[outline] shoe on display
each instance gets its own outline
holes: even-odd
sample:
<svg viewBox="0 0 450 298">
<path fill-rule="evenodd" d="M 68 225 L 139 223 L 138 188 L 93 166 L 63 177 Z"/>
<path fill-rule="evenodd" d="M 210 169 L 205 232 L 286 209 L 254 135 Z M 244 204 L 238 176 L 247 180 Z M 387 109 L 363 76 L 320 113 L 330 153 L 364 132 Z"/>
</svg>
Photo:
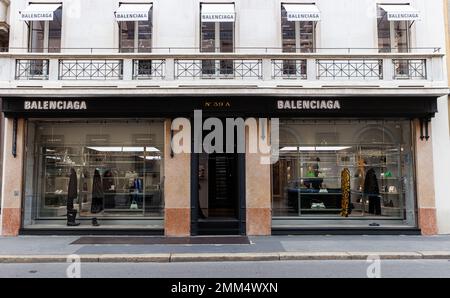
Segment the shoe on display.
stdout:
<svg viewBox="0 0 450 298">
<path fill-rule="evenodd" d="M 97 218 L 93 218 L 92 221 L 92 226 L 93 226 L 97 227 L 101 225 L 99 224 Z"/>
<path fill-rule="evenodd" d="M 312 209 L 326 209 L 326 207 L 324 203 L 312 203 L 311 208 Z"/>
</svg>

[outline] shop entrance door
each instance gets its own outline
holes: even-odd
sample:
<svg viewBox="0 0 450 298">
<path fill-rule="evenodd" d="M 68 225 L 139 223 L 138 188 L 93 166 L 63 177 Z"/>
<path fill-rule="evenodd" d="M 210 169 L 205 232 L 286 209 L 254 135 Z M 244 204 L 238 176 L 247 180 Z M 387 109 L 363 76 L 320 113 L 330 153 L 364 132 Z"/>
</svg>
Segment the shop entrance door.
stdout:
<svg viewBox="0 0 450 298">
<path fill-rule="evenodd" d="M 209 153 L 192 154 L 192 230 L 192 235 L 236 235 L 245 234 L 245 189 L 244 185 L 245 181 L 245 154 L 234 151 L 235 153 Z"/>
<path fill-rule="evenodd" d="M 208 194 L 207 215 L 204 217 L 211 218 L 222 218 L 237 219 L 238 211 L 238 191 L 237 186 L 238 182 L 237 163 L 237 154 L 210 154 L 207 156 L 208 170 L 207 184 L 208 190 Z"/>
</svg>

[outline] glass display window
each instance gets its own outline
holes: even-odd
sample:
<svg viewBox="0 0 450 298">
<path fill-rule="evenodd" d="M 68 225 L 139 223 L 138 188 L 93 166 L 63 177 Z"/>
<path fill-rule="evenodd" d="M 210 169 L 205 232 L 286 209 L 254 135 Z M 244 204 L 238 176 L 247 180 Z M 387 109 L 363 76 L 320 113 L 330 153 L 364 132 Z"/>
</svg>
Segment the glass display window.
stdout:
<svg viewBox="0 0 450 298">
<path fill-rule="evenodd" d="M 272 166 L 272 192 L 274 217 L 345 219 L 350 218 L 391 219 L 413 224 L 415 218 L 414 170 L 410 122 L 406 121 L 316 120 L 318 121 L 286 120 L 280 124 L 280 161 Z"/>
<path fill-rule="evenodd" d="M 105 121 L 90 120 L 61 122 L 47 121 L 30 121 L 28 127 L 28 146 L 33 149 L 27 156 L 26 202 L 32 209 L 27 211 L 28 223 L 42 219 L 63 219 L 67 212 L 68 206 L 73 206 L 79 213 L 80 217 L 119 218 L 150 218 L 163 216 L 164 204 L 163 154 L 164 150 L 164 133 L 162 121 L 121 121 L 117 120 Z"/>
</svg>

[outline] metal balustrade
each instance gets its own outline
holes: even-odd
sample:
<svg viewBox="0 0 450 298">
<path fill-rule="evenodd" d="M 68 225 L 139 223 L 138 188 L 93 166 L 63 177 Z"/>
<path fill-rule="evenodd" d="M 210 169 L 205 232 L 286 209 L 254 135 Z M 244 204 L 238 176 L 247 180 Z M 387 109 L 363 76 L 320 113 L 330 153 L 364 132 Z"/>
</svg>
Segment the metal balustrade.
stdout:
<svg viewBox="0 0 450 298">
<path fill-rule="evenodd" d="M 324 60 L 320 59 L 316 61 L 317 67 L 317 79 L 322 79 L 326 78 L 331 79 L 376 79 L 383 80 L 383 59 L 359 59 L 337 60 Z"/>
<path fill-rule="evenodd" d="M 244 60 L 222 59 L 218 60 L 214 59 L 196 60 L 177 60 L 175 62 L 175 78 L 178 79 L 262 79 L 262 60 Z"/>
<path fill-rule="evenodd" d="M 338 81 L 369 81 L 426 80 L 431 82 L 441 80 L 445 76 L 436 71 L 442 67 L 444 59 L 442 54 L 416 54 L 326 55 L 314 53 L 300 54 L 285 53 L 271 54 L 215 54 L 205 53 L 177 55 L 179 54 L 167 55 L 151 53 L 147 54 L 115 54 L 87 55 L 40 53 L 8 54 L 4 55 L 0 53 L 3 65 L 0 72 L 0 81 L 23 80 L 46 80 L 50 81 L 81 80 L 99 81 L 103 80 L 120 81 L 143 80 L 163 81 L 184 80 L 208 80 L 212 79 L 235 80 L 275 81 L 280 80 L 300 80 L 309 82 L 333 80 Z M 13 68 L 15 73 L 9 74 Z"/>
<path fill-rule="evenodd" d="M 15 76 L 15 80 L 49 80 L 49 60 L 43 59 L 38 59 L 28 60 L 16 59 Z"/>
<path fill-rule="evenodd" d="M 140 80 L 161 79 L 165 79 L 166 73 L 166 60 L 145 60 L 139 59 L 141 60 L 133 60 L 133 80 Z"/>
<path fill-rule="evenodd" d="M 292 59 L 285 60 L 272 60 L 272 79 L 298 79 L 307 80 L 307 60 L 305 59 L 300 60 Z"/>
<path fill-rule="evenodd" d="M 427 80 L 427 74 L 426 59 L 393 59 L 394 71 L 394 79 L 399 80 L 399 79 L 414 80 Z"/>
<path fill-rule="evenodd" d="M 123 60 L 59 60 L 59 79 L 62 80 L 121 80 L 123 77 Z"/>
</svg>

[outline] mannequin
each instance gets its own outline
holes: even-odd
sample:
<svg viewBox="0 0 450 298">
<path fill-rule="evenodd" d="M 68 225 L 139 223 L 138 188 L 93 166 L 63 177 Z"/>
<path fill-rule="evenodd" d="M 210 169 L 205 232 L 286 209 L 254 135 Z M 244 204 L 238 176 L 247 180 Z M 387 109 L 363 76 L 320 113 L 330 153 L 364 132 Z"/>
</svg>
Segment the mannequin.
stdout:
<svg viewBox="0 0 450 298">
<path fill-rule="evenodd" d="M 375 170 L 372 168 L 367 171 L 365 179 L 364 188 L 364 192 L 367 196 L 368 194 L 369 204 L 369 213 L 377 215 L 381 215 L 381 204 L 380 193 L 378 183 L 378 181 Z"/>
<path fill-rule="evenodd" d="M 91 213 L 93 214 L 97 214 L 103 211 L 103 203 L 104 195 L 103 191 L 102 180 L 98 169 L 95 169 L 93 180 L 92 193 Z M 99 226 L 98 220 L 95 216 L 92 220 L 92 225 L 95 226 Z"/>
<path fill-rule="evenodd" d="M 72 168 L 71 167 L 70 172 L 68 189 L 67 202 L 67 226 L 78 226 L 81 224 L 75 222 L 76 216 L 78 211 L 74 209 L 74 201 L 77 197 L 78 196 L 77 175 L 76 171 Z"/>
</svg>

